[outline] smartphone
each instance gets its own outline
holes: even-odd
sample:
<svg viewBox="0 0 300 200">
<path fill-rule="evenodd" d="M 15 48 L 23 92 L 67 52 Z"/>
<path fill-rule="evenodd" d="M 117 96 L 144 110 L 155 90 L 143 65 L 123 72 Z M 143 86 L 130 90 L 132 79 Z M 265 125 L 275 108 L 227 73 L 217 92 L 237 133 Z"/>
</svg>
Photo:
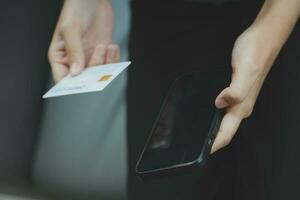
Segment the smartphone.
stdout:
<svg viewBox="0 0 300 200">
<path fill-rule="evenodd" d="M 166 96 L 162 107 L 148 139 L 139 159 L 136 166 L 136 172 L 142 179 L 153 178 L 160 178 L 184 173 L 188 173 L 192 170 L 198 169 L 204 166 L 210 154 L 211 148 L 218 130 L 225 111 L 216 109 L 215 104 L 215 99 L 220 92 L 229 84 L 229 71 L 214 71 L 212 72 L 194 72 L 182 75 L 174 81 Z"/>
</svg>

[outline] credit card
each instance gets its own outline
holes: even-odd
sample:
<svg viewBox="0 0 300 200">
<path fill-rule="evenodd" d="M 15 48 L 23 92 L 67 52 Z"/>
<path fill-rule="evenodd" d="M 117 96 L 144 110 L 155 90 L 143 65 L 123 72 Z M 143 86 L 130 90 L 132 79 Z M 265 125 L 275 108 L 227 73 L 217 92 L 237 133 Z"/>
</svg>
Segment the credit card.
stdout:
<svg viewBox="0 0 300 200">
<path fill-rule="evenodd" d="M 83 93 L 94 92 L 100 91 L 107 87 L 119 74 L 132 63 L 128 60 L 127 62 L 123 62 L 110 64 L 100 65 L 84 69 L 79 75 L 75 76 L 68 75 L 59 82 L 48 91 L 43 97 L 44 99 L 47 98 L 67 95 Z"/>
</svg>

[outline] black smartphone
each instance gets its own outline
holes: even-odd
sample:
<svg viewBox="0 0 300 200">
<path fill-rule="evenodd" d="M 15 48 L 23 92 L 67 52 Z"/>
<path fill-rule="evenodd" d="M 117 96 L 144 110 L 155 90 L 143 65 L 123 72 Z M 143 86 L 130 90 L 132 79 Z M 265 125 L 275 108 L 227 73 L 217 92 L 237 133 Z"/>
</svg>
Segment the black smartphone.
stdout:
<svg viewBox="0 0 300 200">
<path fill-rule="evenodd" d="M 220 92 L 229 84 L 229 71 L 214 71 L 212 72 L 195 72 L 183 75 L 175 80 L 168 92 L 149 137 L 136 166 L 136 172 L 142 179 L 153 178 L 159 178 L 172 175 L 187 173 L 192 170 L 203 167 L 210 153 L 213 142 L 217 133 L 224 114 L 223 110 L 216 109 L 215 104 L 215 99 Z"/>
</svg>

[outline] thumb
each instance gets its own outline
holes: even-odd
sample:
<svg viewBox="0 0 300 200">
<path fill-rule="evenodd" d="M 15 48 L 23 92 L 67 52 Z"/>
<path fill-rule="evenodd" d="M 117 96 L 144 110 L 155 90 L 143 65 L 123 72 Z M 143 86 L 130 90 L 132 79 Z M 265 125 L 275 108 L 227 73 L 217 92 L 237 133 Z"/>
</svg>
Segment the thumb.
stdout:
<svg viewBox="0 0 300 200">
<path fill-rule="evenodd" d="M 84 67 L 85 63 L 85 56 L 82 42 L 82 38 L 80 29 L 75 27 L 76 26 L 70 26 L 68 27 L 67 27 L 62 30 L 62 34 L 65 44 L 68 60 L 69 58 L 70 71 L 71 75 L 77 75 L 81 72 Z"/>
<path fill-rule="evenodd" d="M 224 108 L 230 105 L 241 103 L 247 96 L 254 84 L 258 79 L 258 75 L 252 67 L 244 66 L 246 67 L 239 67 L 239 69 L 235 70 L 234 71 L 232 75 L 232 80 L 230 86 L 226 88 L 220 93 L 216 99 L 215 103 L 217 108 Z"/>
</svg>

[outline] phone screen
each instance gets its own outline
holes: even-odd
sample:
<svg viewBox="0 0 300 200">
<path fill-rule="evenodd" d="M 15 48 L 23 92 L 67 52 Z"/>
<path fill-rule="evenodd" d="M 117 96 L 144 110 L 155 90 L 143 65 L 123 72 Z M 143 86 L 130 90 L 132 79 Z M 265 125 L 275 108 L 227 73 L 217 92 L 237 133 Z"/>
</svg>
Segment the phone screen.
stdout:
<svg viewBox="0 0 300 200">
<path fill-rule="evenodd" d="M 167 168 L 172 166 L 191 162 L 196 160 L 200 155 L 204 144 L 208 135 L 216 110 L 214 102 L 216 97 L 222 89 L 226 86 L 227 78 L 226 74 L 222 72 L 215 72 L 213 73 L 196 73 L 184 75 L 175 81 L 169 91 L 159 115 L 158 119 L 155 124 L 150 138 L 140 161 L 138 168 L 139 171 L 146 171 L 163 168 Z"/>
</svg>

